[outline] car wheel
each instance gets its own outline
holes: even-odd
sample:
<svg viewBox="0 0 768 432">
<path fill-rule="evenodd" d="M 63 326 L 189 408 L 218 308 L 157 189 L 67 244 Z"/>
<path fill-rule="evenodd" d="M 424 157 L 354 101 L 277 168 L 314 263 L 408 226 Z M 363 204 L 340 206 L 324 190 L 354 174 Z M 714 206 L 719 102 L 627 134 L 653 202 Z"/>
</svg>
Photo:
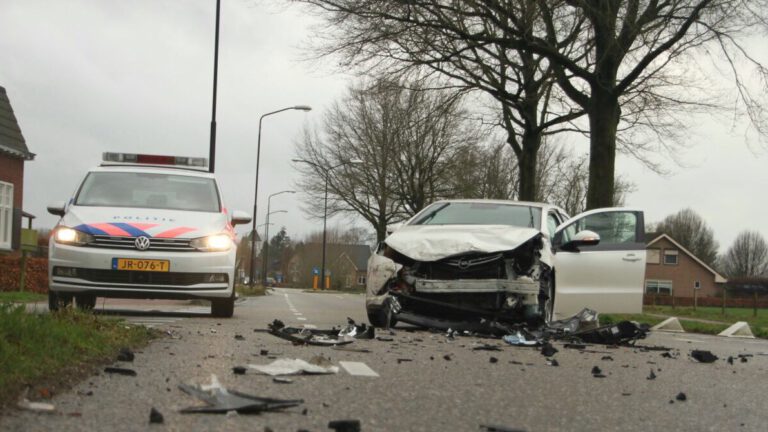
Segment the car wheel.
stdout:
<svg viewBox="0 0 768 432">
<path fill-rule="evenodd" d="M 219 318 L 229 318 L 233 316 L 235 299 L 235 295 L 234 290 L 231 297 L 223 299 L 213 299 L 211 302 L 211 316 Z"/>
<path fill-rule="evenodd" d="M 96 296 L 92 294 L 79 294 L 75 295 L 75 299 L 77 307 L 82 310 L 91 310 L 95 307 L 96 303 Z"/>
<path fill-rule="evenodd" d="M 374 327 L 382 328 L 386 329 L 392 327 L 394 327 L 398 320 L 391 313 L 391 309 L 387 307 L 383 307 L 385 308 L 367 309 L 368 320 L 370 324 Z"/>
<path fill-rule="evenodd" d="M 49 290 L 48 295 L 49 307 L 49 311 L 54 312 L 60 309 L 65 308 L 71 304 L 72 300 L 72 294 L 67 294 L 61 293 Z"/>
</svg>

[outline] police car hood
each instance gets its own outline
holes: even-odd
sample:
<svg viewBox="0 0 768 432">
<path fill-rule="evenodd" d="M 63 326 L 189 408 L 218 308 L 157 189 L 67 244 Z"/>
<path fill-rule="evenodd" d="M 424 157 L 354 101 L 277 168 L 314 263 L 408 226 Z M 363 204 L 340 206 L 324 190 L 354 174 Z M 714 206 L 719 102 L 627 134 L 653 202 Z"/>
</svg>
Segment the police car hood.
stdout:
<svg viewBox="0 0 768 432">
<path fill-rule="evenodd" d="M 386 244 L 400 253 L 414 260 L 426 262 L 435 261 L 454 256 L 471 253 L 491 253 L 514 250 L 531 239 L 542 234 L 539 230 L 532 228 L 518 227 L 506 225 L 404 225 L 385 239 Z"/>
<path fill-rule="evenodd" d="M 62 224 L 93 235 L 102 235 L 131 237 L 146 236 L 152 238 L 195 238 L 223 232 L 231 232 L 231 226 L 227 214 L 223 213 L 137 208 L 100 207 L 82 206 L 70 206 L 62 220 Z"/>
</svg>

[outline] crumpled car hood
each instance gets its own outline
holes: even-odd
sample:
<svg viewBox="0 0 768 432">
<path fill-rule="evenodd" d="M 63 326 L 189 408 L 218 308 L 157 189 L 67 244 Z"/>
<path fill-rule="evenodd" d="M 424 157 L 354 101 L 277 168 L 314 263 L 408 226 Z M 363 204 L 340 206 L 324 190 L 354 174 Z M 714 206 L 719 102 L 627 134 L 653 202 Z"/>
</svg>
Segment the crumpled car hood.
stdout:
<svg viewBox="0 0 768 432">
<path fill-rule="evenodd" d="M 507 225 L 406 225 L 397 230 L 384 240 L 387 245 L 398 252 L 416 261 L 431 262 L 458 255 L 470 253 L 492 253 L 513 250 L 542 232 L 533 228 L 516 227 Z"/>
</svg>

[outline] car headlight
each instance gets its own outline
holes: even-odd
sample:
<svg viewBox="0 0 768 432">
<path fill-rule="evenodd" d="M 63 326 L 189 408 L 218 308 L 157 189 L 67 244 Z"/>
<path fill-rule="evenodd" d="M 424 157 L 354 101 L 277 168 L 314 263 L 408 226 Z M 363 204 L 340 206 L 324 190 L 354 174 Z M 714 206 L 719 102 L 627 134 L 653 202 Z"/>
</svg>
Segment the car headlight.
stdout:
<svg viewBox="0 0 768 432">
<path fill-rule="evenodd" d="M 216 234 L 210 236 L 193 239 L 190 244 L 193 247 L 199 250 L 209 252 L 228 251 L 232 246 L 232 239 L 230 235 L 226 234 Z"/>
<path fill-rule="evenodd" d="M 89 234 L 68 227 L 60 226 L 55 230 L 54 237 L 56 243 L 79 246 L 85 245 L 93 241 L 93 236 Z"/>
</svg>

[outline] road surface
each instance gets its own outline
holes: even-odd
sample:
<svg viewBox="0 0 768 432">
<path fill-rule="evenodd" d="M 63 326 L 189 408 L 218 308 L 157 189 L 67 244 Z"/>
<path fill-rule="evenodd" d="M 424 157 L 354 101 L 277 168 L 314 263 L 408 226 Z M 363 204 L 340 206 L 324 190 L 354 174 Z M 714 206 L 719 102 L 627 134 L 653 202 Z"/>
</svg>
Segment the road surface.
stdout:
<svg viewBox="0 0 768 432">
<path fill-rule="evenodd" d="M 605 430 L 760 431 L 768 429 L 768 399 L 764 398 L 768 378 L 768 341 L 720 338 L 700 335 L 654 333 L 639 344 L 674 347 L 673 358 L 664 358 L 661 352 L 591 345 L 588 353 L 566 348 L 555 342 L 557 366 L 553 366 L 537 349 L 506 346 L 499 340 L 464 337 L 448 340 L 444 334 L 401 327 L 394 330 L 392 341 L 358 340 L 350 346 L 368 349 L 369 353 L 339 351 L 328 348 L 297 346 L 264 332 L 267 323 L 277 318 L 289 325 L 325 328 L 343 325 L 348 317 L 365 323 L 363 296 L 274 289 L 271 295 L 247 299 L 237 305 L 234 319 L 208 318 L 207 308 L 172 302 L 147 307 L 146 302 L 107 302 L 106 312 L 169 332 L 139 352 L 132 363 L 117 362 L 113 365 L 135 369 L 136 377 L 106 374 L 99 370 L 67 392 L 55 396 L 56 415 L 13 410 L 0 417 L 0 430 L 115 431 L 147 430 L 152 407 L 164 414 L 165 424 L 150 426 L 154 430 L 324 431 L 331 420 L 360 419 L 363 431 L 478 431 L 481 425 L 500 425 L 512 430 L 543 431 Z M 179 409 L 201 403 L 176 388 L 179 383 L 208 383 L 214 373 L 225 387 L 253 395 L 306 401 L 303 405 L 280 412 L 249 415 L 181 414 Z M 340 361 L 362 362 L 379 376 L 355 376 L 343 369 L 336 375 L 293 377 L 292 384 L 275 383 L 271 377 L 253 374 L 233 375 L 232 366 L 268 363 L 280 357 L 308 359 L 321 354 L 336 364 Z M 692 349 L 709 349 L 721 359 L 711 364 L 696 363 L 688 355 Z M 471 350 L 478 342 L 501 346 L 501 352 Z M 726 363 L 726 357 L 747 354 L 747 362 Z M 605 378 L 594 378 L 593 366 L 601 368 Z M 675 399 L 681 391 L 687 396 L 685 402 Z"/>
</svg>

